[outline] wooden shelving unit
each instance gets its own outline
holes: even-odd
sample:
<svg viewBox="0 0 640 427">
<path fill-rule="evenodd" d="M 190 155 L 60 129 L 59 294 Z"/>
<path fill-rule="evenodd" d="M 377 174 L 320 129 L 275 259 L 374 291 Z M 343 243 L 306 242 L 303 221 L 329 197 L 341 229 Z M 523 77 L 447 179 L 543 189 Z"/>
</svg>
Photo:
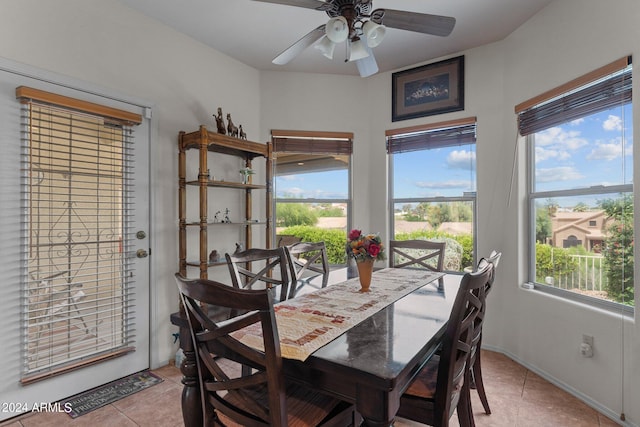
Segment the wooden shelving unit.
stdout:
<svg viewBox="0 0 640 427">
<path fill-rule="evenodd" d="M 227 265 L 223 258 L 218 262 L 209 262 L 209 249 L 208 230 L 213 227 L 232 226 L 243 227 L 245 236 L 245 248 L 252 248 L 254 227 L 262 227 L 265 231 L 266 247 L 271 247 L 272 187 L 272 150 L 271 143 L 258 143 L 232 137 L 209 131 L 205 126 L 200 126 L 198 131 L 187 133 L 182 130 L 179 134 L 179 157 L 179 271 L 183 276 L 187 276 L 187 267 L 199 267 L 200 278 L 208 278 L 208 269 L 220 265 Z M 253 176 L 249 176 L 247 183 L 211 179 L 209 164 L 210 157 L 218 155 L 234 156 L 243 159 L 245 167 L 252 168 L 252 162 L 257 158 L 263 158 L 266 163 L 266 174 L 264 183 L 253 183 Z M 244 221 L 229 223 L 213 222 L 208 218 L 209 204 L 209 193 L 217 188 L 235 189 L 244 192 Z M 199 221 L 187 222 L 187 210 L 194 207 L 187 207 L 187 190 L 193 187 L 198 193 Z M 187 252 L 187 229 L 191 227 L 199 227 L 199 252 L 197 258 Z M 255 191 L 264 193 L 265 213 L 266 217 L 254 220 L 252 216 L 252 204 Z M 198 179 L 187 181 L 187 154 L 191 151 L 198 154 Z"/>
</svg>

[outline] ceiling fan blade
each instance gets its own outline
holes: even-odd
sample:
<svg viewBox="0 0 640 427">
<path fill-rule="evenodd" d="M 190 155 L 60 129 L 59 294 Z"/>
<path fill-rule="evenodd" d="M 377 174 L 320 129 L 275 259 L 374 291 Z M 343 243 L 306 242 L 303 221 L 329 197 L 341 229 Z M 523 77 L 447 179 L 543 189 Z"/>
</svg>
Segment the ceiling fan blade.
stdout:
<svg viewBox="0 0 640 427">
<path fill-rule="evenodd" d="M 293 6 L 307 8 L 311 9 L 324 10 L 326 9 L 328 5 L 326 2 L 318 0 L 253 0 L 256 1 Z"/>
<path fill-rule="evenodd" d="M 377 9 L 371 14 L 375 21 L 388 27 L 440 36 L 448 36 L 452 31 L 456 23 L 456 19 L 452 17 L 443 16 L 389 9 Z"/>
<path fill-rule="evenodd" d="M 279 65 L 283 65 L 288 63 L 304 50 L 325 35 L 325 23 L 308 33 L 272 60 L 272 63 Z"/>
</svg>

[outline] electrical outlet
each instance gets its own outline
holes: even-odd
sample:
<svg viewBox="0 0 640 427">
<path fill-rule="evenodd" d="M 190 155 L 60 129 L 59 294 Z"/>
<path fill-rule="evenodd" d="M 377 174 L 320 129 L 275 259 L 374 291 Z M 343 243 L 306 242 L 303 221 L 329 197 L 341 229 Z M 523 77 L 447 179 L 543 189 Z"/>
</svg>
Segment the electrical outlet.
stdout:
<svg viewBox="0 0 640 427">
<path fill-rule="evenodd" d="M 594 337 L 590 335 L 583 334 L 583 337 L 582 342 L 580 346 L 580 351 L 583 357 L 593 357 L 593 347 Z"/>
</svg>

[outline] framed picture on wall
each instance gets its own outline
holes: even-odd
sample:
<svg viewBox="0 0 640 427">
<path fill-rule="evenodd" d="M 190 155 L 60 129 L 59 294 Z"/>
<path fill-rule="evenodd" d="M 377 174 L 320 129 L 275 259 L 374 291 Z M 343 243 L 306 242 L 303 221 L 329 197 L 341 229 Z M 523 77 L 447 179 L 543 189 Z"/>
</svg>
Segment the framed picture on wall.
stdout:
<svg viewBox="0 0 640 427">
<path fill-rule="evenodd" d="M 454 58 L 398 72 L 392 74 L 392 121 L 397 121 L 450 112 L 464 110 L 464 55 Z"/>
</svg>

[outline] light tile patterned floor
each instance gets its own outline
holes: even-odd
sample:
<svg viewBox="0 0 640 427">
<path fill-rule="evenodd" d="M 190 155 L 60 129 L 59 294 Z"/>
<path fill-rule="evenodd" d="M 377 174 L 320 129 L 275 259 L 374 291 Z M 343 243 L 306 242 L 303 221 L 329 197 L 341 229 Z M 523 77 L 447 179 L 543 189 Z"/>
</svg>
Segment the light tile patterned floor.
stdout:
<svg viewBox="0 0 640 427">
<path fill-rule="evenodd" d="M 491 415 L 485 415 L 476 393 L 472 395 L 475 422 L 478 427 L 492 426 L 501 427 L 609 427 L 618 425 L 585 404 L 501 354 L 482 350 L 482 355 L 485 386 L 492 411 Z M 183 426 L 180 405 L 182 388 L 180 371 L 173 366 L 167 366 L 152 372 L 164 377 L 164 382 L 73 420 L 65 414 L 49 414 L 45 413 L 29 414 L 1 423 L 0 427 L 26 427 L 65 426 L 110 427 L 145 426 L 176 427 Z M 424 425 L 410 421 L 398 419 L 394 427 L 411 427 Z M 451 425 L 458 426 L 455 413 Z"/>
</svg>

